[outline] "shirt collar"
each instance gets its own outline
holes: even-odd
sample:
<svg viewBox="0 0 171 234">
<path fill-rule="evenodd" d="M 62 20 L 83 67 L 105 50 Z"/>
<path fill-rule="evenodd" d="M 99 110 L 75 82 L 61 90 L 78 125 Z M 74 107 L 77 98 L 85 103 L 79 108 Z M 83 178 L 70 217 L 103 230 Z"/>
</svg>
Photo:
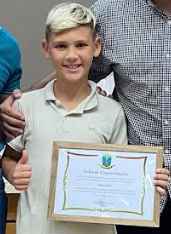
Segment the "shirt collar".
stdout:
<svg viewBox="0 0 171 234">
<path fill-rule="evenodd" d="M 54 80 L 53 80 L 46 85 L 44 90 L 45 92 L 45 100 L 48 101 L 56 101 L 56 98 L 55 98 L 53 90 L 54 84 L 56 80 L 55 78 Z"/>
<path fill-rule="evenodd" d="M 90 95 L 85 98 L 75 109 L 67 113 L 70 114 L 78 113 L 82 114 L 85 110 L 86 111 L 90 110 L 94 108 L 98 105 L 98 95 L 96 91 L 97 86 L 95 85 L 97 84 L 92 81 L 88 81 L 89 85 L 90 85 L 91 91 Z M 60 102 L 55 98 L 53 90 L 54 84 L 56 79 L 54 79 L 46 85 L 45 90 L 45 101 Z"/>
</svg>

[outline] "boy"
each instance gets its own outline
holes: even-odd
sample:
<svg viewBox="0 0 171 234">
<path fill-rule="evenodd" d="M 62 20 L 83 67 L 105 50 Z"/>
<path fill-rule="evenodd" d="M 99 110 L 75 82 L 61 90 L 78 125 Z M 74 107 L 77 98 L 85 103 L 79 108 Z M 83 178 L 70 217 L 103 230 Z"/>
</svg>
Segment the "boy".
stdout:
<svg viewBox="0 0 171 234">
<path fill-rule="evenodd" d="M 18 189 L 23 190 L 28 189 L 21 193 L 18 209 L 17 222 L 17 234 L 85 234 L 89 233 L 96 234 L 114 234 L 113 225 L 109 225 L 63 222 L 51 221 L 47 220 L 48 200 L 48 194 L 51 170 L 52 146 L 54 140 L 75 141 L 85 142 L 104 143 L 126 144 L 127 143 L 125 118 L 121 106 L 114 101 L 99 95 L 96 91 L 96 85 L 92 82 L 88 82 L 88 74 L 93 58 L 99 55 L 101 47 L 100 42 L 100 38 L 96 36 L 94 32 L 95 22 L 94 16 L 90 10 L 78 4 L 72 3 L 68 3 L 55 6 L 49 13 L 46 23 L 46 39 L 42 42 L 42 46 L 45 57 L 51 60 L 57 75 L 57 80 L 50 82 L 44 89 L 24 94 L 21 99 L 15 103 L 15 107 L 25 115 L 26 125 L 23 135 L 18 137 L 10 142 L 6 149 L 4 154 L 3 165 L 4 174 L 9 181 Z M 159 185 L 164 188 L 167 184 L 167 171 L 160 170 L 158 175 L 161 180 Z"/>
</svg>

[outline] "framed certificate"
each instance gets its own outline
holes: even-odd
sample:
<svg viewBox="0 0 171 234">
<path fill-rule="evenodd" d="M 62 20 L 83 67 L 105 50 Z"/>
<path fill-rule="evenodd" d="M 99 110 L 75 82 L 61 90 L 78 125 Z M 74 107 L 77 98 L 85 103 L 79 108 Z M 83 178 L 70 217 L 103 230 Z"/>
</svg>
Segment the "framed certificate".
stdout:
<svg viewBox="0 0 171 234">
<path fill-rule="evenodd" d="M 54 142 L 53 149 L 52 169 L 51 176 L 49 198 L 49 205 L 48 218 L 55 220 L 96 223 L 115 224 L 139 226 L 148 226 L 159 227 L 159 207 L 160 197 L 153 184 L 153 179 L 156 168 L 162 167 L 163 147 L 153 147 L 125 145 L 98 144 L 84 143 L 58 142 Z"/>
</svg>

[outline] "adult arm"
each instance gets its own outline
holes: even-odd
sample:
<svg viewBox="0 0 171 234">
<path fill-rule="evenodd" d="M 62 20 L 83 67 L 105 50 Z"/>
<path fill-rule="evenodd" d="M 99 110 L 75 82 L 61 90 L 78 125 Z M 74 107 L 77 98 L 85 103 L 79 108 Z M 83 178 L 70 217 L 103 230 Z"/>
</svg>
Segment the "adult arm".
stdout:
<svg viewBox="0 0 171 234">
<path fill-rule="evenodd" d="M 23 115 L 12 107 L 13 104 L 15 100 L 20 98 L 22 94 L 20 90 L 14 90 L 12 94 L 7 98 L 5 100 L 0 106 L 2 122 L 3 130 L 5 134 L 8 138 L 13 138 L 19 135 L 23 132 L 25 125 L 25 119 Z M 47 76 L 32 86 L 28 89 L 23 92 L 28 92 L 34 90 L 42 88 L 49 82 L 55 78 L 56 78 L 56 74 L 57 73 L 53 72 Z"/>
<path fill-rule="evenodd" d="M 0 72 L 1 78 L 0 89 L 1 93 L 0 94 L 1 95 L 0 99 L 0 103 L 4 101 L 12 92 L 15 88 L 20 88 L 20 81 L 22 73 L 21 64 L 21 58 L 19 46 L 17 40 L 13 37 L 9 31 L 4 28 L 1 28 L 1 40 L 0 49 L 1 53 L 0 60 Z M 3 135 L 3 133 L 1 133 L 2 140 L 4 140 L 5 139 Z M 1 141 L 1 144 L 5 144 L 3 143 L 3 141 Z"/>
<path fill-rule="evenodd" d="M 1 101 L 2 102 L 0 106 L 0 114 L 2 121 L 2 127 L 4 139 L 5 139 L 5 135 L 8 139 L 11 139 L 16 136 L 17 136 L 16 131 L 22 133 L 25 125 L 24 118 L 24 116 L 19 112 L 13 108 L 12 108 L 12 106 L 15 100 L 20 98 L 21 97 L 21 93 L 20 90 L 16 89 L 12 92 L 14 93 L 9 96 L 5 95 L 3 95 Z M 5 113 L 3 113 L 3 105 L 5 108 Z M 12 114 L 10 114 L 10 109 L 11 107 L 12 109 Z M 17 128 L 15 127 L 16 123 L 19 127 Z M 9 109 L 8 107 L 9 105 L 10 107 Z M 8 124 L 11 123 L 10 125 Z M 7 107 L 6 106 L 7 103 Z"/>
</svg>

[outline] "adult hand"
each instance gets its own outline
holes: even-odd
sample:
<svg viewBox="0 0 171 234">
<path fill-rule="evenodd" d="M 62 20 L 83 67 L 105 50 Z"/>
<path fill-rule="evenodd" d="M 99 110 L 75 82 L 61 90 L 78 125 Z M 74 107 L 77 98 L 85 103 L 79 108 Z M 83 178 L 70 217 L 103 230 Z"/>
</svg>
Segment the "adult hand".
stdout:
<svg viewBox="0 0 171 234">
<path fill-rule="evenodd" d="M 13 173 L 12 178 L 12 183 L 15 188 L 16 189 L 22 191 L 20 190 L 24 190 L 28 189 L 31 179 L 32 173 L 32 169 L 30 165 L 28 164 L 27 163 L 29 158 L 28 154 L 26 150 L 25 149 L 22 153 L 22 157 L 21 158 L 18 162 Z"/>
<path fill-rule="evenodd" d="M 108 97 L 112 99 L 113 99 L 113 95 L 111 94 L 107 95 L 106 91 L 102 90 L 101 87 L 99 87 L 98 85 L 96 90 L 100 95 Z"/>
<path fill-rule="evenodd" d="M 154 178 L 154 185 L 155 185 L 157 190 L 160 195 L 161 196 L 167 195 L 165 194 L 167 193 L 166 190 L 168 185 L 169 179 L 169 174 L 170 174 L 169 170 L 168 170 L 165 168 L 158 168 L 156 171 Z"/>
<path fill-rule="evenodd" d="M 7 139 L 11 139 L 14 138 L 19 135 L 22 134 L 25 126 L 25 119 L 23 115 L 12 107 L 13 104 L 15 100 L 21 98 L 21 91 L 17 89 L 15 90 L 14 90 L 12 94 L 7 98 L 5 100 L 0 106 L 0 112 L 2 120 L 2 125 L 3 131 L 7 138 Z"/>
<path fill-rule="evenodd" d="M 99 94 L 103 96 L 107 96 L 107 94 L 103 89 L 102 91 L 101 87 L 97 86 L 97 89 L 96 89 Z"/>
</svg>

